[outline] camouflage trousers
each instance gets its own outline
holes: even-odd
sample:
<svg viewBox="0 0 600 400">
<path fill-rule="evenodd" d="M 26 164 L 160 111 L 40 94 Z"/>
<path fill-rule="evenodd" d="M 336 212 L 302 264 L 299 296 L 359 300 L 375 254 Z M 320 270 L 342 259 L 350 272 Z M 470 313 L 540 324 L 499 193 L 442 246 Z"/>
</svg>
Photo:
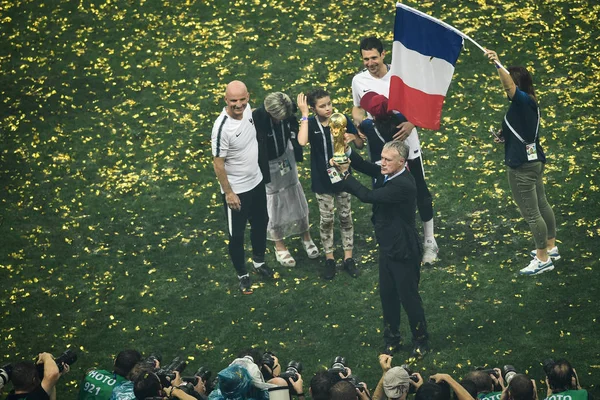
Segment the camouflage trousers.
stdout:
<svg viewBox="0 0 600 400">
<path fill-rule="evenodd" d="M 326 254 L 333 253 L 334 247 L 334 216 L 335 204 L 337 201 L 337 208 L 342 238 L 342 246 L 344 250 L 353 250 L 353 234 L 354 230 L 353 225 L 351 207 L 351 194 L 344 192 L 340 192 L 333 194 L 322 194 L 316 193 L 320 215 L 320 235 L 323 248 Z"/>
</svg>

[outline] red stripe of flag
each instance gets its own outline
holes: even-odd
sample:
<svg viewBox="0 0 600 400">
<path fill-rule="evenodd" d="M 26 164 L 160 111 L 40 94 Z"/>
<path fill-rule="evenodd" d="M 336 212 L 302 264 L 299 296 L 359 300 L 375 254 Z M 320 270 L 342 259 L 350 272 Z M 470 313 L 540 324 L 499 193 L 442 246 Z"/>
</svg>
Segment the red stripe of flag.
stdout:
<svg viewBox="0 0 600 400">
<path fill-rule="evenodd" d="M 400 111 L 410 122 L 416 126 L 433 130 L 439 130 L 442 110 L 445 97 L 442 95 L 428 94 L 408 86 L 397 76 L 391 75 L 390 92 L 395 95 L 389 97 L 388 108 L 389 111 L 396 110 Z"/>
</svg>

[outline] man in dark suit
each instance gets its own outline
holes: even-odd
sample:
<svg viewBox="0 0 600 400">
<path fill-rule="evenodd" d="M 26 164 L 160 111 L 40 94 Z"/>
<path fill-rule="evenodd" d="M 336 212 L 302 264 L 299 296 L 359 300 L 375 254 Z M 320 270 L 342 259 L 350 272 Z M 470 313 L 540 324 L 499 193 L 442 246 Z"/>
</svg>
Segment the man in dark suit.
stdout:
<svg viewBox="0 0 600 400">
<path fill-rule="evenodd" d="M 372 190 L 364 186 L 348 172 L 350 163 L 336 166 L 344 178 L 340 183 L 345 191 L 354 195 L 363 202 L 372 204 L 372 219 L 379 248 L 379 281 L 384 323 L 384 353 L 390 354 L 396 352 L 401 345 L 401 336 L 399 331 L 401 306 L 406 310 L 412 332 L 414 348 L 412 357 L 419 358 L 429 351 L 428 336 L 424 311 L 418 289 L 422 251 L 415 221 L 416 203 L 416 187 L 414 178 L 406 168 L 409 147 L 402 141 L 393 141 L 385 144 L 381 154 L 381 166 L 365 161 L 354 151 L 349 157 L 354 169 L 376 179 Z"/>
</svg>

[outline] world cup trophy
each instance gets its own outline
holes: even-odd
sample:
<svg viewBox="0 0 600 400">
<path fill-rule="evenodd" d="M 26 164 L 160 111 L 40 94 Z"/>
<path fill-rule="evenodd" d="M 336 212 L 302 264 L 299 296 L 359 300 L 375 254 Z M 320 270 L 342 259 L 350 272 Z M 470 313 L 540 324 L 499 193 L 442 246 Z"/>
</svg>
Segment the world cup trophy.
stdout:
<svg viewBox="0 0 600 400">
<path fill-rule="evenodd" d="M 348 158 L 345 153 L 346 145 L 344 136 L 346 132 L 347 121 L 345 116 L 340 113 L 335 113 L 331 115 L 329 125 L 331 134 L 333 138 L 333 160 L 338 164 L 344 164 L 348 163 Z"/>
</svg>

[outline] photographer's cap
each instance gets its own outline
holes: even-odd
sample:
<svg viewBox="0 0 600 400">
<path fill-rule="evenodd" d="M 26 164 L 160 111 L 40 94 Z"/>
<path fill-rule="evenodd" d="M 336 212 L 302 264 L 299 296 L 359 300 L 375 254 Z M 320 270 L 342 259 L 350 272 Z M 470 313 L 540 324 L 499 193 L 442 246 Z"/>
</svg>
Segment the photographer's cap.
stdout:
<svg viewBox="0 0 600 400">
<path fill-rule="evenodd" d="M 400 367 L 393 367 L 384 374 L 383 381 L 383 386 L 385 394 L 389 399 L 396 398 L 400 398 L 403 394 L 408 392 L 409 387 L 410 383 L 410 378 L 408 372 L 404 368 Z"/>
</svg>

